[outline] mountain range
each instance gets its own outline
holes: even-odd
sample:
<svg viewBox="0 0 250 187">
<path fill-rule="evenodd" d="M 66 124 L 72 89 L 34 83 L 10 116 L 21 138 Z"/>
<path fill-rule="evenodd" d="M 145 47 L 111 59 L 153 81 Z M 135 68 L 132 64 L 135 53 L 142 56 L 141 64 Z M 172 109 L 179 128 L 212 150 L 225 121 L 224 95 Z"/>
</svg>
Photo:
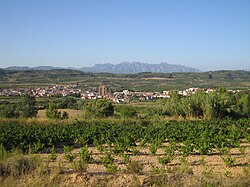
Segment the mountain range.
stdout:
<svg viewBox="0 0 250 187">
<path fill-rule="evenodd" d="M 97 73 L 102 72 L 120 74 L 131 74 L 143 72 L 171 73 L 176 72 L 199 72 L 199 70 L 195 68 L 180 65 L 170 64 L 163 62 L 159 64 L 152 64 L 137 62 L 121 62 L 123 63 L 115 64 L 117 65 L 109 63 L 100 64 L 96 64 L 92 67 L 74 68 L 64 68 L 60 67 L 44 66 L 31 67 L 25 66 L 13 66 L 5 68 L 3 69 L 10 70 L 42 70 L 63 69 L 70 69 L 79 70 L 85 72 L 90 72 Z"/>
<path fill-rule="evenodd" d="M 69 68 L 58 67 L 48 66 L 39 66 L 35 67 L 21 66 L 9 66 L 11 67 L 4 68 L 2 69 L 9 70 L 21 71 L 32 70 L 46 70 L 61 69 L 71 69 Z"/>
</svg>

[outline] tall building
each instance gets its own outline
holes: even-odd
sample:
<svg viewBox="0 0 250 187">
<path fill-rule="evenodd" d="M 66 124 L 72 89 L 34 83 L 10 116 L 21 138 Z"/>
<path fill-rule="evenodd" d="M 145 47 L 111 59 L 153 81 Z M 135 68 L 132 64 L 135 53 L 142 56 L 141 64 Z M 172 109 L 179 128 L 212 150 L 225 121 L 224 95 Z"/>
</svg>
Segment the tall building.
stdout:
<svg viewBox="0 0 250 187">
<path fill-rule="evenodd" d="M 108 95 L 107 94 L 108 89 L 107 86 L 103 85 L 101 86 L 99 86 L 99 95 L 104 96 Z"/>
</svg>

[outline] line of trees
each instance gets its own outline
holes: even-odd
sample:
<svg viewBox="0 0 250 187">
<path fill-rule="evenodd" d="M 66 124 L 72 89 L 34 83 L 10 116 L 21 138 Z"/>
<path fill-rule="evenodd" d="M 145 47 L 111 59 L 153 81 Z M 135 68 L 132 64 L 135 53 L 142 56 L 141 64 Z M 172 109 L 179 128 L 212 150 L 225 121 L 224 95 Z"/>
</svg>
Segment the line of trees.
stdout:
<svg viewBox="0 0 250 187">
<path fill-rule="evenodd" d="M 156 117 L 165 116 L 181 116 L 186 118 L 191 117 L 196 117 L 204 119 L 221 119 L 225 117 L 238 118 L 245 117 L 250 118 L 250 96 L 249 92 L 232 93 L 223 88 L 221 88 L 211 93 L 206 93 L 203 91 L 199 91 L 188 97 L 180 96 L 177 91 L 171 91 L 169 99 L 160 99 L 154 107 L 135 107 L 127 105 L 120 105 L 114 106 L 112 102 L 108 100 L 87 101 L 83 103 L 83 115 L 86 118 L 100 118 L 112 116 L 123 118 L 153 119 Z M 38 112 L 37 104 L 35 97 L 28 94 L 24 95 L 19 103 L 11 105 L 0 105 L 0 117 L 15 118 L 21 117 L 24 118 L 36 117 Z M 67 112 L 62 113 L 58 110 L 59 106 L 55 103 L 50 103 L 46 109 L 46 117 L 53 119 L 67 119 L 69 116 Z M 73 100 L 67 98 L 67 101 L 73 102 Z"/>
<path fill-rule="evenodd" d="M 92 102 L 87 102 L 84 107 L 85 118 L 94 117 L 104 117 L 113 116 L 124 118 L 129 118 L 148 119 L 152 119 L 157 116 L 181 116 L 185 118 L 193 117 L 205 119 L 209 120 L 214 119 L 221 119 L 225 117 L 238 118 L 250 118 L 250 94 L 246 91 L 247 92 L 234 93 L 228 92 L 225 88 L 221 88 L 211 93 L 207 93 L 203 91 L 199 91 L 193 94 L 192 96 L 186 97 L 179 95 L 177 91 L 172 91 L 169 99 L 163 99 L 158 101 L 156 106 L 152 108 L 140 108 L 127 105 L 119 105 L 114 107 L 110 101 L 106 100 L 100 100 Z"/>
<path fill-rule="evenodd" d="M 38 112 L 38 107 L 37 109 L 36 101 L 35 97 L 28 94 L 25 94 L 17 104 L 13 104 L 1 105 L 0 108 L 0 117 L 13 118 L 19 118 L 17 117 L 25 118 L 36 117 Z"/>
<path fill-rule="evenodd" d="M 200 117 L 206 119 L 213 119 L 218 118 L 220 119 L 226 117 L 226 116 L 234 118 L 245 117 L 250 117 L 250 95 L 248 92 L 232 93 L 228 92 L 225 88 L 221 88 L 213 92 L 208 94 L 203 91 L 199 91 L 189 97 L 185 97 L 178 95 L 176 91 L 172 91 L 170 95 L 170 99 L 164 100 L 161 101 L 161 105 L 163 109 L 163 113 L 166 115 L 171 116 L 196 117 Z"/>
</svg>

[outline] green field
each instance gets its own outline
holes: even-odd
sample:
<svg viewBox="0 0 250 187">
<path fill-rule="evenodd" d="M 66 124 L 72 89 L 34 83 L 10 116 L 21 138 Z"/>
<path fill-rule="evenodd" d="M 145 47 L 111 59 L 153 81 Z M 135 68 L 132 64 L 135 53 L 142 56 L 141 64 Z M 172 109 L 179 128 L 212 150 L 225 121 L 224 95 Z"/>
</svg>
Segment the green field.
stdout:
<svg viewBox="0 0 250 187">
<path fill-rule="evenodd" d="M 104 119 L 80 120 L 63 123 L 55 121 L 25 120 L 11 120 L 1 119 L 0 128 L 0 186 L 44 186 L 77 186 L 81 185 L 92 186 L 158 186 L 240 186 L 246 186 L 250 184 L 249 178 L 250 166 L 250 142 L 249 119 L 204 121 L 155 121 L 151 120 L 145 121 L 128 119 L 124 120 Z M 24 153 L 17 152 L 13 150 L 20 150 Z M 168 177 L 173 177 L 169 182 Z"/>
<path fill-rule="evenodd" d="M 57 84 L 64 84 L 79 83 L 79 87 L 83 89 L 89 89 L 95 87 L 97 87 L 102 84 L 108 85 L 112 91 L 120 91 L 124 89 L 146 91 L 159 91 L 176 89 L 177 90 L 185 89 L 191 87 L 214 88 L 221 87 L 225 87 L 229 89 L 250 89 L 250 72 L 244 71 L 220 71 L 208 72 L 186 73 L 150 73 L 128 74 L 130 75 L 122 74 L 96 73 L 88 73 L 72 70 L 60 70 L 38 71 L 14 71 L 0 70 L 0 89 L 6 88 L 25 87 L 40 87 L 49 86 Z"/>
</svg>

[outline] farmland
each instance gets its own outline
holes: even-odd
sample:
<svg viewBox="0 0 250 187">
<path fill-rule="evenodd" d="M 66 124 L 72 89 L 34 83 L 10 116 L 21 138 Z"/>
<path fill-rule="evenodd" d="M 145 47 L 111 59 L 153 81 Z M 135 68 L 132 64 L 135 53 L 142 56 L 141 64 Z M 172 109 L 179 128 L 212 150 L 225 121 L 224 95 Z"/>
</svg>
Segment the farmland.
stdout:
<svg viewBox="0 0 250 187">
<path fill-rule="evenodd" d="M 160 90 L 190 86 L 220 87 L 209 93 L 201 90 L 189 96 L 180 95 L 176 90 L 170 91 L 170 98 L 147 101 L 134 100 L 127 103 L 114 103 L 107 99 L 84 99 L 74 96 L 56 96 L 36 97 L 30 94 L 26 94 L 19 96 L 1 96 L 0 125 L 0 186 L 161 186 L 250 186 L 250 115 L 249 72 L 237 71 L 224 71 L 186 74 L 182 73 L 173 75 L 144 73 L 132 75 L 91 74 L 68 70 L 53 70 L 54 71 L 14 72 L 0 75 L 5 77 L 1 83 L 1 87 L 34 87 L 42 85 L 66 84 L 71 83 L 76 84 L 83 89 L 87 88 L 96 87 L 101 84 L 109 85 L 112 91 L 128 88 L 134 90 Z M 62 71 L 66 77 L 56 76 L 58 71 Z M 226 90 L 233 88 L 241 89 L 236 92 Z M 22 79 L 26 76 L 31 79 Z M 31 82 L 37 78 L 37 82 Z"/>
<path fill-rule="evenodd" d="M 80 88 L 84 89 L 88 89 L 99 86 L 101 84 L 105 84 L 112 88 L 112 91 L 119 91 L 125 89 L 133 90 L 154 91 L 162 92 L 163 90 L 184 89 L 191 87 L 214 88 L 223 86 L 229 89 L 241 89 L 239 90 L 249 89 L 250 72 L 246 71 L 214 71 L 206 72 L 184 73 L 151 73 L 147 72 L 135 74 L 122 74 L 100 73 L 86 73 L 74 70 L 56 70 L 40 71 L 36 70 L 30 71 L 20 71 L 4 70 L 0 69 L 0 76 L 1 82 L 0 89 L 9 88 L 44 87 L 59 84 L 70 84 L 79 83 Z"/>
<path fill-rule="evenodd" d="M 64 112 L 64 111 L 68 113 L 70 118 L 74 119 L 80 116 L 83 112 L 81 110 L 67 109 L 61 109 L 58 111 L 63 112 Z M 37 118 L 44 119 L 46 119 L 46 110 L 39 110 L 37 116 Z"/>
<path fill-rule="evenodd" d="M 242 184 L 248 184 L 249 175 L 250 143 L 249 119 L 229 120 L 231 119 L 208 121 L 201 120 L 197 121 L 169 121 L 161 120 L 157 122 L 153 121 L 129 120 L 114 120 L 110 119 L 94 120 L 71 121 L 71 124 L 67 124 L 52 122 L 44 124 L 38 121 L 34 121 L 32 125 L 20 120 L 3 120 L 1 123 L 0 134 L 2 146 L 8 151 L 14 149 L 19 150 L 30 155 L 39 155 L 45 164 L 46 163 L 45 171 L 54 169 L 60 167 L 61 173 L 57 177 L 66 177 L 68 182 L 71 181 L 71 185 L 76 186 L 82 184 L 95 186 L 99 182 L 103 185 L 111 185 L 113 186 L 126 185 L 130 186 L 135 185 L 170 185 L 185 185 L 185 181 L 195 184 L 204 185 L 207 183 L 217 185 L 226 185 L 228 181 L 232 180 L 237 181 L 241 179 Z M 121 179 L 116 185 L 114 175 Z M 2 157 L 7 152 L 2 150 Z M 173 177 L 172 182 L 167 177 Z"/>
</svg>

